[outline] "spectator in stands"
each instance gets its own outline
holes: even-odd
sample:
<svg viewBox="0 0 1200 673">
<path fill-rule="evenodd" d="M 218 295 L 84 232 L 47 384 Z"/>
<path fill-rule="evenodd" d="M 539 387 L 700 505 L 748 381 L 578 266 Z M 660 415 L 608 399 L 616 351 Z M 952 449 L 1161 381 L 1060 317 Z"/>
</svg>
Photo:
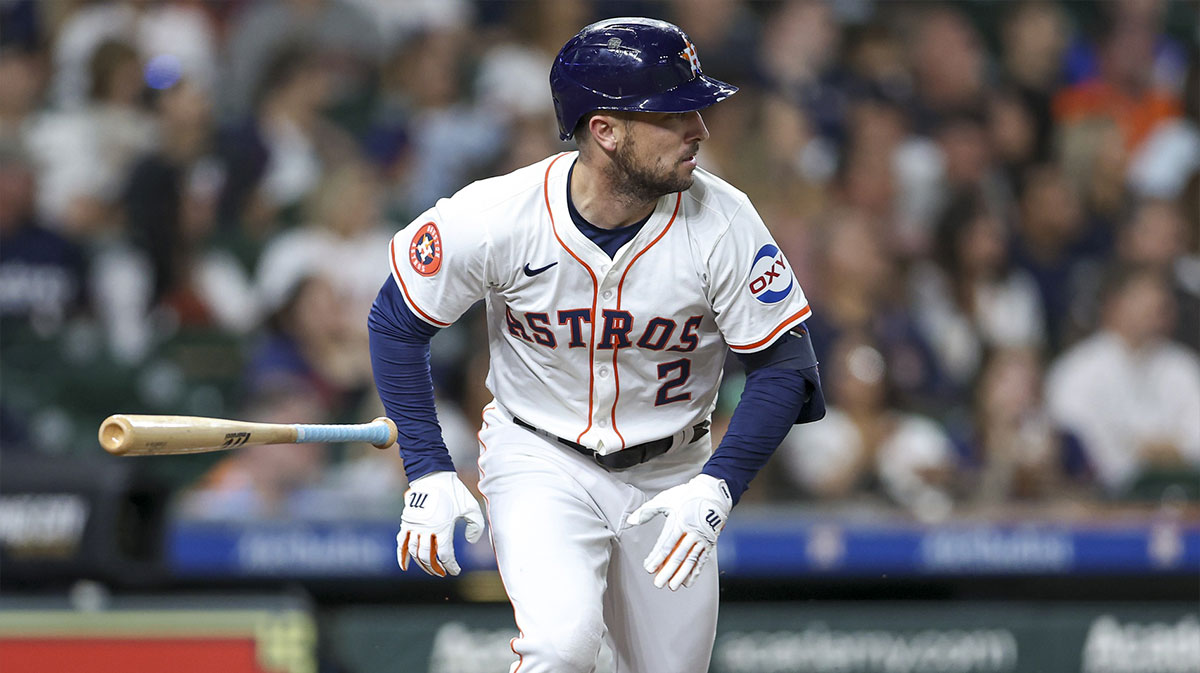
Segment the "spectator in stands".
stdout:
<svg viewBox="0 0 1200 673">
<path fill-rule="evenodd" d="M 989 209 L 998 214 L 1006 214 L 1012 205 L 1013 193 L 1010 185 L 996 158 L 988 133 L 985 110 L 982 99 L 978 108 L 944 113 L 934 129 L 934 137 L 940 158 L 940 169 L 937 173 L 938 209 L 929 219 L 931 230 L 959 194 L 972 193 Z M 929 231 L 929 242 L 917 251 L 925 256 L 938 256 L 936 232 Z"/>
<path fill-rule="evenodd" d="M 943 161 L 941 187 L 944 192 L 951 195 L 964 191 L 974 191 L 993 199 L 999 196 L 994 193 L 997 188 L 994 170 L 995 162 L 987 133 L 985 116 L 978 108 L 945 114 L 935 128 L 934 133 Z"/>
<path fill-rule="evenodd" d="M 505 148 L 505 117 L 502 110 L 494 110 L 474 105 L 461 85 L 467 42 L 465 33 L 451 30 L 431 30 L 410 37 L 386 61 L 383 75 L 387 88 L 381 92 L 387 107 L 377 115 L 377 124 L 393 126 L 399 123 L 407 140 L 406 173 L 402 182 L 391 188 L 400 190 L 410 215 L 422 212 L 444 194 L 453 192 L 476 177 L 483 167 L 496 160 Z"/>
<path fill-rule="evenodd" d="M 895 101 L 910 100 L 914 94 L 913 79 L 906 56 L 904 45 L 893 25 L 885 17 L 875 16 L 871 22 L 847 36 L 848 40 L 847 51 L 844 56 L 849 74 L 851 91 L 860 98 L 866 92 L 876 92 L 883 98 Z"/>
<path fill-rule="evenodd" d="M 1186 256 L 1189 244 L 1184 215 L 1174 201 L 1149 200 L 1140 204 L 1120 229 L 1117 249 L 1119 261 L 1127 264 L 1149 266 L 1168 279 L 1176 306 L 1176 322 L 1175 339 L 1200 353 L 1200 274 L 1193 260 Z M 1192 230 L 1192 239 L 1200 238 L 1200 231 Z"/>
<path fill-rule="evenodd" d="M 45 71 L 37 52 L 18 46 L 2 45 L 0 49 L 0 143 L 25 143 L 29 128 L 29 122 L 33 117 L 39 104 L 44 87 Z"/>
<path fill-rule="evenodd" d="M 928 254 L 932 237 L 931 225 L 942 205 L 946 161 L 942 149 L 935 140 L 913 131 L 910 96 L 897 82 L 871 82 L 849 107 L 842 172 L 845 197 L 872 205 L 872 211 L 879 220 L 890 223 L 890 248 L 903 260 Z M 872 181 L 863 182 L 861 177 L 853 178 L 862 161 L 877 187 L 869 190 Z M 859 194 L 867 187 L 864 197 L 855 198 L 851 187 L 856 181 Z M 870 198 L 871 192 L 878 193 L 878 198 Z"/>
<path fill-rule="evenodd" d="M 243 335 L 259 324 L 259 310 L 243 267 L 233 256 L 212 246 L 218 199 L 226 181 L 225 167 L 215 157 L 211 101 L 203 89 L 184 77 L 157 94 L 155 108 L 162 135 L 161 147 L 135 164 L 123 199 L 129 235 L 148 256 L 155 278 L 150 304 L 168 309 L 178 324 L 195 327 L 210 326 Z"/>
<path fill-rule="evenodd" d="M 53 46 L 54 80 L 52 84 L 54 101 L 61 109 L 74 109 L 86 103 L 89 88 L 94 88 L 94 71 L 89 77 L 88 64 L 98 47 L 106 41 L 117 41 L 132 45 L 148 63 L 157 63 L 178 71 L 207 92 L 211 92 L 216 84 L 217 36 L 204 9 L 195 3 L 179 1 L 111 0 L 103 2 L 76 2 L 60 26 Z"/>
<path fill-rule="evenodd" d="M 765 19 L 757 56 L 762 76 L 772 91 L 802 108 L 817 135 L 840 137 L 845 111 L 846 99 L 839 91 L 842 77 L 838 56 L 842 42 L 842 27 L 835 17 L 833 8 L 829 3 L 804 1 L 779 3 Z"/>
<path fill-rule="evenodd" d="M 12 329 L 34 332 L 44 338 L 58 332 L 67 320 L 86 310 L 86 268 L 82 250 L 68 239 L 42 225 L 34 208 L 36 185 L 33 167 L 16 142 L 2 142 L 0 146 L 0 324 L 3 328 L 0 342 L 20 340 Z"/>
<path fill-rule="evenodd" d="M 1173 199 L 1182 196 L 1188 178 L 1200 169 L 1200 48 L 1193 48 L 1183 87 L 1183 115 L 1161 124 L 1151 133 L 1138 151 L 1131 157 L 1129 169 L 1129 186 L 1137 195 L 1148 198 Z M 1195 204 L 1194 199 L 1187 203 Z"/>
<path fill-rule="evenodd" d="M 1036 164 L 1048 157 L 1049 141 L 1040 137 L 1039 121 L 1032 105 L 1016 88 L 1004 87 L 992 93 L 987 99 L 986 116 L 987 132 L 997 170 L 1003 175 L 1005 189 L 1010 195 L 1015 193 L 1022 175 Z"/>
<path fill-rule="evenodd" d="M 266 333 L 254 349 L 247 367 L 247 390 L 251 394 L 299 385 L 310 388 L 318 394 L 326 409 L 335 416 L 352 408 L 371 382 L 370 362 L 362 326 L 363 317 L 352 315 L 330 280 L 324 275 L 312 274 L 296 278 L 292 288 L 282 296 L 283 303 L 272 312 Z"/>
<path fill-rule="evenodd" d="M 1009 254 L 1009 232 L 1000 214 L 990 209 L 977 191 L 960 194 L 949 203 L 937 226 L 932 260 L 919 264 L 910 277 L 914 315 L 925 337 L 937 355 L 940 367 L 960 390 L 968 390 L 978 375 L 986 350 L 998 347 L 1039 349 L 1045 341 L 1044 314 L 1037 286 L 1028 272 L 1012 266 Z"/>
<path fill-rule="evenodd" d="M 62 376 L 56 376 L 54 363 L 44 361 L 61 353 L 58 346 L 89 314 L 87 266 L 83 250 L 75 243 L 40 222 L 34 205 L 36 190 L 35 171 L 17 139 L 0 140 L 0 451 L 52 448 L 66 449 L 63 434 L 46 433 L 46 418 L 62 422 L 50 429 L 61 431 L 69 421 L 62 412 L 62 398 L 69 385 L 73 387 L 79 370 L 61 366 Z M 29 390 L 32 381 L 46 382 L 40 390 Z"/>
<path fill-rule="evenodd" d="M 829 362 L 837 344 L 844 334 L 867 333 L 890 366 L 892 384 L 899 399 L 909 406 L 935 410 L 945 401 L 945 381 L 928 346 L 899 294 L 903 289 L 896 281 L 896 268 L 876 227 L 859 212 L 840 211 L 831 214 L 819 226 L 815 248 L 813 279 L 819 282 L 812 287 L 812 300 L 823 310 L 814 312 L 808 323 L 814 333 L 821 336 L 814 340 L 819 362 Z M 840 381 L 836 377 L 822 381 L 827 391 L 835 391 Z"/>
<path fill-rule="evenodd" d="M 1182 44 L 1167 32 L 1168 15 L 1175 14 L 1177 22 L 1184 27 L 1194 24 L 1195 8 L 1191 8 L 1190 17 L 1187 6 L 1165 0 L 1116 0 L 1112 2 L 1098 3 L 1091 12 L 1075 15 L 1076 20 L 1083 25 L 1084 30 L 1079 30 L 1063 57 L 1065 82 L 1074 85 L 1101 77 L 1105 55 L 1105 37 L 1117 26 L 1134 27 L 1136 32 L 1144 32 L 1150 35 L 1149 54 L 1141 57 L 1150 61 L 1151 80 L 1156 87 L 1176 93 L 1181 86 L 1183 72 L 1186 68 L 1187 56 L 1186 35 Z M 1184 10 L 1176 15 L 1175 8 Z"/>
<path fill-rule="evenodd" d="M 379 209 L 381 198 L 378 183 L 366 165 L 356 162 L 346 162 L 328 171 L 313 192 L 306 225 L 284 231 L 269 241 L 259 260 L 256 275 L 257 290 L 263 304 L 269 306 L 281 306 L 286 295 L 304 276 L 319 275 L 326 279 L 351 320 L 358 320 L 363 324 L 379 289 L 379 279 L 389 275 L 388 244 L 398 226 L 381 220 Z M 362 330 L 358 336 L 365 340 L 367 334 Z"/>
<path fill-rule="evenodd" d="M 788 259 L 802 260 L 806 257 L 812 218 L 824 208 L 828 199 L 827 187 L 836 170 L 837 148 L 830 142 L 818 136 L 803 107 L 776 92 L 762 93 L 758 99 L 748 98 L 716 114 L 706 114 L 704 118 L 715 142 L 706 141 L 699 156 L 702 168 L 738 176 Z"/>
<path fill-rule="evenodd" d="M 1032 118 L 1033 125 L 1032 162 L 1042 163 L 1050 160 L 1055 132 L 1052 111 L 1052 96 L 1061 83 L 1063 54 L 1070 37 L 1068 19 L 1063 7 L 1059 3 L 1039 1 L 1010 3 L 1010 10 L 1004 18 L 1001 28 L 1001 59 L 1003 67 L 1003 78 L 1010 83 L 1016 96 L 1020 99 Z"/>
<path fill-rule="evenodd" d="M 548 82 L 544 73 L 562 43 L 590 19 L 582 2 L 537 1 L 524 3 L 504 3 L 505 20 L 498 30 L 499 39 L 480 55 L 473 85 L 474 107 L 504 127 L 496 165 L 484 171 L 489 175 L 508 172 L 537 161 L 564 148 L 557 136 L 557 127 Z"/>
<path fill-rule="evenodd" d="M 1111 256 L 1114 234 L 1118 221 L 1124 217 L 1132 202 L 1126 185 L 1128 160 L 1129 156 L 1119 127 L 1111 120 L 1099 118 L 1063 127 L 1058 138 L 1058 164 L 1080 198 L 1083 219 L 1086 225 L 1078 246 L 1086 251 L 1103 256 Z"/>
<path fill-rule="evenodd" d="M 961 483 L 971 504 L 984 506 L 1016 501 L 1041 501 L 1077 497 L 1086 492 L 1093 476 L 1078 439 L 1072 434 L 1063 430 L 1047 415 L 1042 397 L 1043 369 L 1036 351 L 1028 348 L 1002 348 L 990 353 L 980 374 L 974 398 L 973 427 L 965 440 L 968 448 L 966 459 L 974 466 L 974 477 Z"/>
<path fill-rule="evenodd" d="M 1037 284 L 1044 312 L 1047 340 L 1052 352 L 1057 352 L 1087 332 L 1091 311 L 1086 305 L 1086 298 L 1094 296 L 1102 271 L 1102 257 L 1086 247 L 1088 232 L 1078 195 L 1059 169 L 1049 165 L 1041 165 L 1030 170 L 1024 177 L 1023 192 L 1020 197 L 1013 262 L 1032 276 Z"/>
<path fill-rule="evenodd" d="M 1102 485 L 1111 493 L 1118 494 L 1131 485 L 1146 468 L 1200 467 L 1200 361 L 1196 354 L 1169 340 L 1175 307 L 1167 283 L 1160 272 L 1146 267 L 1121 267 L 1107 276 L 1102 299 L 1102 326 L 1096 333 L 1063 354 L 1053 363 L 1046 381 L 1046 397 L 1050 418 L 1079 437 Z"/>
<path fill-rule="evenodd" d="M 220 106 L 223 119 L 234 121 L 253 113 L 260 103 L 263 83 L 277 66 L 278 55 L 294 44 L 305 44 L 312 55 L 321 58 L 324 75 L 336 83 L 325 95 L 330 103 L 339 103 L 360 96 L 370 84 L 374 66 L 380 57 L 384 36 L 378 26 L 352 2 L 341 0 L 257 0 L 241 4 L 241 10 L 234 15 L 228 29 Z M 418 14 L 415 8 L 409 10 L 408 15 Z"/>
<path fill-rule="evenodd" d="M 106 41 L 93 51 L 90 63 L 91 82 L 87 105 L 81 109 L 45 113 L 35 120 L 29 140 L 31 149 L 39 167 L 39 213 L 49 226 L 59 226 L 71 236 L 90 237 L 119 228 L 115 209 L 133 161 L 156 146 L 157 138 L 155 125 L 143 105 L 144 84 L 139 53 L 125 42 Z"/>
<path fill-rule="evenodd" d="M 946 116 L 977 108 L 985 91 L 985 54 L 981 38 L 974 27 L 960 9 L 950 6 L 932 6 L 919 16 L 907 42 L 907 50 L 912 69 L 917 99 L 915 118 L 918 132 L 929 133 L 939 125 Z"/>
<path fill-rule="evenodd" d="M 309 46 L 294 44 L 283 47 L 266 68 L 255 99 L 254 114 L 222 133 L 219 150 L 225 165 L 226 183 L 219 206 L 218 219 L 223 228 L 241 233 L 255 242 L 265 240 L 284 220 L 293 224 L 298 218 L 301 205 L 329 167 L 356 156 L 355 144 L 348 134 L 322 116 L 335 86 L 332 73 L 323 63 L 321 54 Z"/>
<path fill-rule="evenodd" d="M 1161 26 L 1139 12 L 1126 11 L 1133 3 L 1113 3 L 1113 8 L 1106 13 L 1098 48 L 1098 73 L 1059 92 L 1053 100 L 1053 113 L 1057 123 L 1066 127 L 1099 118 L 1110 120 L 1117 126 L 1126 153 L 1134 153 L 1159 125 L 1180 115 L 1180 103 L 1175 92 L 1162 86 L 1155 78 L 1155 50 Z"/>
<path fill-rule="evenodd" d="M 862 213 L 878 228 L 887 256 L 899 252 L 908 253 L 907 249 L 901 246 L 894 217 L 897 209 L 898 186 L 891 156 L 856 144 L 850 146 L 840 163 L 836 184 L 837 191 L 836 198 L 839 204 Z"/>
<path fill-rule="evenodd" d="M 826 417 L 819 423 L 796 426 L 777 450 L 791 478 L 808 496 L 828 501 L 874 493 L 899 504 L 923 520 L 939 520 L 950 513 L 952 480 L 956 466 L 953 447 L 943 429 L 935 422 L 899 409 L 889 394 L 889 366 L 882 353 L 862 334 L 844 336 L 823 369 L 825 378 L 838 384 Z"/>
</svg>

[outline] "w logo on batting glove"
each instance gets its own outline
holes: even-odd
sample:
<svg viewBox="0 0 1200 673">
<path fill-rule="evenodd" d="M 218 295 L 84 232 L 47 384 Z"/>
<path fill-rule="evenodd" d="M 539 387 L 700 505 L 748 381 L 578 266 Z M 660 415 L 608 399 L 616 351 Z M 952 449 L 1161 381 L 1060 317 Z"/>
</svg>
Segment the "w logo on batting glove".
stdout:
<svg viewBox="0 0 1200 673">
<path fill-rule="evenodd" d="M 723 521 L 722 517 L 716 513 L 714 509 L 709 509 L 707 514 L 705 515 L 704 519 L 714 531 L 718 531 Z"/>
<path fill-rule="evenodd" d="M 466 519 L 465 536 L 469 543 L 475 543 L 481 537 L 483 530 L 483 516 L 476 500 L 454 472 L 434 472 L 413 481 L 405 495 L 406 506 L 402 513 L 400 530 L 397 536 L 397 560 L 402 570 L 407 570 L 410 556 L 427 573 L 441 577 L 460 574 L 460 567 L 456 561 L 453 541 L 454 528 L 458 518 Z"/>
<path fill-rule="evenodd" d="M 651 553 L 645 560 L 644 567 L 648 572 L 655 575 L 654 583 L 659 589 L 667 585 L 673 591 L 682 586 L 691 586 L 708 558 L 713 553 L 718 536 L 724 525 L 733 504 L 725 482 L 705 474 L 700 474 L 685 484 L 668 489 L 646 502 L 629 516 L 627 522 L 631 525 L 642 525 L 662 513 L 667 519 Z"/>
</svg>

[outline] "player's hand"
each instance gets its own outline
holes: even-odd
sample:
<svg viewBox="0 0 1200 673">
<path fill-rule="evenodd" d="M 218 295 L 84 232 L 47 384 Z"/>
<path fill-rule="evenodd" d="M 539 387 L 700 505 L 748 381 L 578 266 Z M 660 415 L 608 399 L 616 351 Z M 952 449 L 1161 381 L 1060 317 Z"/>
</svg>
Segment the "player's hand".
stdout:
<svg viewBox="0 0 1200 673">
<path fill-rule="evenodd" d="M 673 591 L 682 586 L 691 586 L 714 549 L 719 533 L 723 528 L 733 504 L 728 488 L 724 481 L 705 474 L 701 474 L 686 483 L 666 490 L 646 502 L 628 517 L 629 525 L 642 525 L 661 513 L 666 516 L 666 523 L 652 551 L 643 564 L 646 571 L 655 575 L 654 583 L 659 589 L 666 585 Z"/>
<path fill-rule="evenodd" d="M 453 542 L 454 527 L 459 518 L 466 519 L 465 536 L 469 543 L 477 542 L 483 531 L 483 516 L 477 502 L 472 494 L 453 472 L 443 471 L 423 476 L 412 482 L 405 494 L 400 530 L 397 536 L 397 560 L 402 570 L 407 570 L 410 555 L 426 573 L 440 577 L 459 574 L 460 568 L 456 560 Z"/>
</svg>

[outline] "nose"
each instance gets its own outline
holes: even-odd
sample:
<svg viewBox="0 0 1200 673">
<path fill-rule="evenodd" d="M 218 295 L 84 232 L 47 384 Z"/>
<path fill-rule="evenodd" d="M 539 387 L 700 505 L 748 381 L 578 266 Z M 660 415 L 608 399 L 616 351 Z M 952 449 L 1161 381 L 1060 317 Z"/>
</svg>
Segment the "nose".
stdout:
<svg viewBox="0 0 1200 673">
<path fill-rule="evenodd" d="M 687 142 L 701 142 L 707 140 L 710 136 L 710 134 L 699 112 L 700 111 L 692 111 L 687 118 L 688 123 L 687 128 Z"/>
</svg>

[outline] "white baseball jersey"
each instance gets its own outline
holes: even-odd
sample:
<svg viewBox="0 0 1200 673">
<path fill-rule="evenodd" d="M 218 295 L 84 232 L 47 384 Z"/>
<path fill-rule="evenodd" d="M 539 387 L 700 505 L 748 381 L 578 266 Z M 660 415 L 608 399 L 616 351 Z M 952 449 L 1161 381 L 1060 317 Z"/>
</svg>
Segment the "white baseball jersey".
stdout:
<svg viewBox="0 0 1200 673">
<path fill-rule="evenodd" d="M 714 407 L 727 347 L 740 352 L 759 351 L 809 316 L 808 304 L 791 268 L 745 194 L 703 169 L 696 169 L 691 189 L 661 197 L 646 225 L 611 258 L 576 228 L 567 209 L 567 174 L 578 154 L 569 151 L 506 175 L 475 182 L 422 214 L 393 238 L 390 249 L 392 271 L 412 312 L 437 327 L 449 326 L 480 298 L 486 299 L 490 354 L 487 388 L 507 410 L 536 427 L 608 454 L 637 444 L 669 436 L 707 418 Z"/>
</svg>

